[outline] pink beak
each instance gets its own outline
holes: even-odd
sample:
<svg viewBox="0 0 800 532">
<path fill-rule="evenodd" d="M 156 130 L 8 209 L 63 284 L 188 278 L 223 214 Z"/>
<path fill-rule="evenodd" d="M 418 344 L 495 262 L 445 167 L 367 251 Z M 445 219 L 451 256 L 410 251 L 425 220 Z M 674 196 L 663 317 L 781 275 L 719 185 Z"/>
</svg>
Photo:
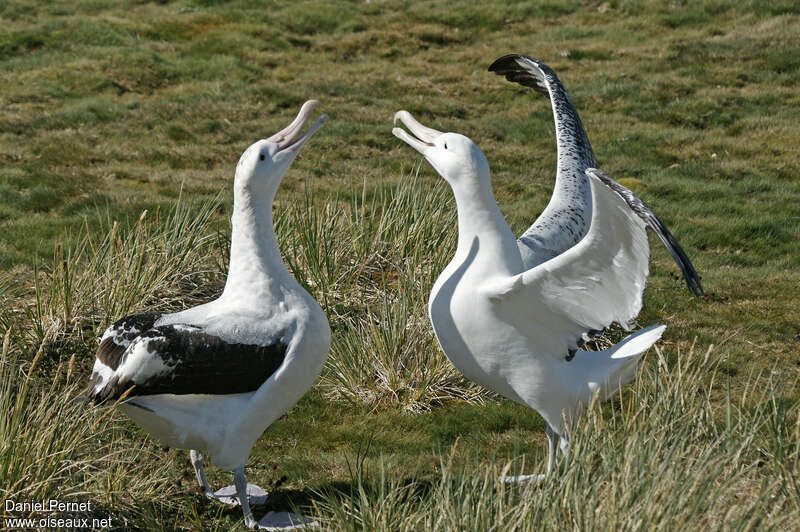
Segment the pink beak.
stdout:
<svg viewBox="0 0 800 532">
<path fill-rule="evenodd" d="M 302 136 L 293 141 L 294 138 L 302 128 L 307 121 L 312 111 L 320 103 L 315 100 L 309 100 L 303 104 L 297 116 L 291 124 L 284 129 L 265 140 L 278 144 L 279 151 L 298 151 L 302 146 L 327 120 L 327 115 L 322 115 L 314 121 L 307 132 Z"/>
<path fill-rule="evenodd" d="M 439 131 L 420 124 L 408 111 L 400 110 L 394 116 L 394 123 L 396 124 L 398 120 L 410 130 L 417 138 L 414 138 L 401 128 L 396 127 L 391 130 L 393 134 L 423 154 L 426 149 L 433 146 L 433 141 L 443 133 Z"/>
</svg>

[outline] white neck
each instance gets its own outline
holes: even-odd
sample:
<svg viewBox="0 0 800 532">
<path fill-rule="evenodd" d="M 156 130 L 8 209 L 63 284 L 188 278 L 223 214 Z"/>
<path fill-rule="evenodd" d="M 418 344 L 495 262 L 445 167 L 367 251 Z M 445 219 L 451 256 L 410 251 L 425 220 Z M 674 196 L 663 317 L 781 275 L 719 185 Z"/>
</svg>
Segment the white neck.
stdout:
<svg viewBox="0 0 800 532">
<path fill-rule="evenodd" d="M 226 284 L 221 299 L 230 297 L 244 299 L 270 300 L 276 297 L 281 286 L 291 276 L 281 258 L 273 226 L 272 213 L 272 206 L 275 190 L 255 194 L 245 188 L 235 187 L 232 221 L 232 232 L 229 269 Z"/>
<path fill-rule="evenodd" d="M 479 247 L 477 251 L 476 262 L 484 264 L 496 273 L 513 275 L 522 272 L 522 263 L 515 237 L 497 205 L 489 179 L 486 184 L 474 179 L 464 183 L 458 183 L 452 186 L 456 200 L 458 216 L 458 243 L 456 257 L 463 257 L 469 253 L 476 239 Z"/>
</svg>

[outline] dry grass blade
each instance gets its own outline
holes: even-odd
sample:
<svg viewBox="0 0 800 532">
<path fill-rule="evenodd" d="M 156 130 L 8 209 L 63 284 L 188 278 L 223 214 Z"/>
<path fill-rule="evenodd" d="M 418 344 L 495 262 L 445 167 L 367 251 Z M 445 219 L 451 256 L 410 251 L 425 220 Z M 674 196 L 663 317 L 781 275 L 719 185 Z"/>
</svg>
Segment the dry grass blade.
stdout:
<svg viewBox="0 0 800 532">
<path fill-rule="evenodd" d="M 399 406 L 410 412 L 418 412 L 452 399 L 478 400 L 483 396 L 479 388 L 464 379 L 440 352 L 428 323 L 426 307 L 430 286 L 449 259 L 455 245 L 454 212 L 446 207 L 451 194 L 442 183 L 429 184 L 422 181 L 415 172 L 399 183 L 367 195 L 366 189 L 351 192 L 351 202 L 336 201 L 324 204 L 307 188 L 303 205 L 291 207 L 278 214 L 277 230 L 290 268 L 324 306 L 336 332 L 327 367 L 320 382 L 327 396 L 377 407 Z"/>
<path fill-rule="evenodd" d="M 504 465 L 470 461 L 454 466 L 452 453 L 441 460 L 440 477 L 408 479 L 391 467 L 391 456 L 379 458 L 377 475 L 353 477 L 354 493 L 335 491 L 321 493 L 315 509 L 328 530 L 458 530 L 463 531 L 557 529 L 600 530 L 681 528 L 710 530 L 795 529 L 800 522 L 796 498 L 800 436 L 797 408 L 782 413 L 768 375 L 755 375 L 753 385 L 768 388 L 762 397 L 765 410 L 741 408 L 728 426 L 721 422 L 709 396 L 725 390 L 712 389 L 707 383 L 719 369 L 721 358 L 694 350 L 676 354 L 682 363 L 669 362 L 666 366 L 648 364 L 631 387 L 609 406 L 594 402 L 579 423 L 571 429 L 570 456 L 562 459 L 553 477 L 542 483 L 512 485 L 496 482 L 499 476 L 519 473 L 526 467 L 524 456 Z M 772 440 L 775 470 L 765 472 L 762 448 Z M 775 425 L 786 428 L 769 432 Z M 787 453 L 782 460 L 776 454 Z"/>
</svg>

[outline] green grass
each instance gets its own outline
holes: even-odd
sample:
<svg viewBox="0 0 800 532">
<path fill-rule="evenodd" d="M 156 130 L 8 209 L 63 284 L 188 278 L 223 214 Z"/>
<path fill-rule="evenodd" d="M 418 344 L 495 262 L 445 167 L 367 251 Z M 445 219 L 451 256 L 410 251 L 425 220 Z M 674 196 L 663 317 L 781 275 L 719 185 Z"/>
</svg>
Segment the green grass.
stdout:
<svg viewBox="0 0 800 532">
<path fill-rule="evenodd" d="M 2 397 L 19 413 L 4 418 L 1 490 L 5 496 L 88 498 L 139 528 L 223 528 L 239 526 L 239 511 L 221 511 L 192 495 L 184 454 L 164 462 L 155 443 L 115 414 L 99 429 L 84 408 L 67 401 L 89 374 L 97 333 L 124 313 L 150 306 L 169 311 L 212 298 L 221 289 L 226 259 L 233 170 L 243 148 L 285 126 L 305 99 L 318 98 L 331 119 L 294 163 L 279 192 L 274 214 L 284 259 L 330 315 L 334 333 L 330 361 L 315 389 L 260 439 L 249 464 L 256 481 L 288 476 L 269 503 L 279 510 L 298 504 L 334 529 L 467 529 L 556 528 L 798 528 L 798 375 L 800 371 L 800 206 L 799 8 L 789 1 L 611 2 L 301 2 L 266 6 L 249 0 L 148 2 L 10 0 L 0 7 L 0 334 L 11 331 L 4 359 Z M 494 58 L 516 50 L 546 61 L 559 73 L 580 113 L 602 169 L 634 187 L 673 231 L 701 273 L 708 297 L 691 298 L 668 254 L 655 243 L 641 324 L 666 323 L 662 365 L 653 353 L 639 381 L 614 402 L 592 412 L 576 430 L 574 464 L 537 491 L 508 490 L 490 481 L 508 462 L 538 472 L 545 454 L 543 424 L 535 413 L 492 396 L 462 380 L 437 349 L 424 313 L 428 290 L 455 245 L 454 202 L 433 170 L 390 134 L 392 114 L 405 108 L 431 127 L 468 134 L 490 159 L 497 200 L 515 231 L 524 231 L 551 196 L 556 154 L 548 101 L 485 71 Z M 45 453 L 25 465 L 23 448 L 37 435 L 20 427 L 57 419 L 47 437 L 68 456 L 65 463 Z M 678 391 L 678 362 L 687 359 L 697 373 Z M 39 361 L 23 390 L 13 384 L 39 352 Z M 231 479 L 211 469 L 215 486 Z"/>
</svg>

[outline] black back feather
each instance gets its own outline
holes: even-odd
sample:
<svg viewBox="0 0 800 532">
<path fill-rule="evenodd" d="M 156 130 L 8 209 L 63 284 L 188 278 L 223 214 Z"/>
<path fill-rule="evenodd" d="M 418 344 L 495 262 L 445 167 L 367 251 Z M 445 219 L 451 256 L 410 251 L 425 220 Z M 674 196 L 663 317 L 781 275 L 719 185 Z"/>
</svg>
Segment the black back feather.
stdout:
<svg viewBox="0 0 800 532">
<path fill-rule="evenodd" d="M 117 375 L 96 392 L 90 392 L 90 398 L 97 403 L 117 399 L 131 387 L 136 385 L 129 397 L 159 394 L 204 394 L 219 395 L 251 392 L 257 390 L 283 363 L 289 346 L 281 340 L 265 346 L 226 342 L 218 337 L 207 334 L 198 328 L 182 325 L 167 325 L 149 329 L 138 336 L 129 349 L 144 349 L 166 366 L 164 370 L 141 381 Z M 118 366 L 126 364 L 124 355 Z"/>
</svg>

